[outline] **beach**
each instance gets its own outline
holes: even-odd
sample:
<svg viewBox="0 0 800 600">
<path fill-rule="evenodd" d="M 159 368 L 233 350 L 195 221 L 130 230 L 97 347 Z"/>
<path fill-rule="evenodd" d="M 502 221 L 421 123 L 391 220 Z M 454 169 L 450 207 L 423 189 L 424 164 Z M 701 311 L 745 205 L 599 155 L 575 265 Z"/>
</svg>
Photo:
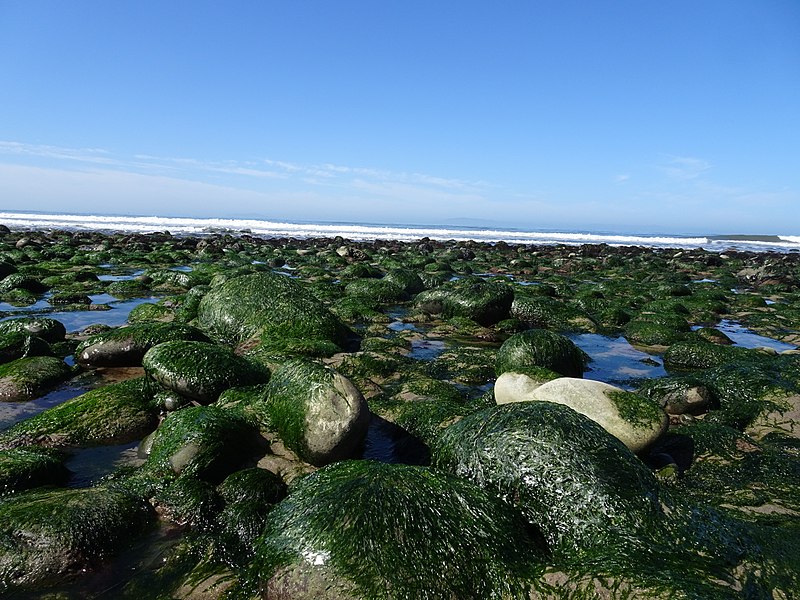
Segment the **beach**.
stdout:
<svg viewBox="0 0 800 600">
<path fill-rule="evenodd" d="M 0 219 L 0 442 L 0 592 L 11 598 L 143 597 L 214 598 L 377 598 L 794 597 L 800 590 L 800 237 L 789 235 L 661 235 L 363 224 L 278 223 L 270 221 L 2 213 Z"/>
</svg>

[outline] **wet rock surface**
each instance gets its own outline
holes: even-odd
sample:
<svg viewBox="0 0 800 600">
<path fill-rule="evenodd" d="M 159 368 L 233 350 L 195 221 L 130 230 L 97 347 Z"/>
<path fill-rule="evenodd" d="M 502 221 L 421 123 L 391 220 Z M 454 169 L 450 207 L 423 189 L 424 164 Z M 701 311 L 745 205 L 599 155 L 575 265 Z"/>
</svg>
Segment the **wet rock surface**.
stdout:
<svg viewBox="0 0 800 600">
<path fill-rule="evenodd" d="M 75 232 L 17 232 L 0 228 L 0 389 L 18 388 L 0 407 L 0 596 L 40 598 L 91 598 L 112 587 L 115 597 L 249 598 L 276 594 L 283 598 L 585 598 L 589 597 L 788 598 L 800 595 L 800 355 L 794 347 L 800 337 L 800 255 L 604 246 L 537 246 L 425 240 L 413 242 L 272 238 L 222 232 L 196 237 Z M 628 439 L 605 418 L 611 414 L 643 437 Z M 93 459 L 97 474 L 82 472 Z"/>
</svg>

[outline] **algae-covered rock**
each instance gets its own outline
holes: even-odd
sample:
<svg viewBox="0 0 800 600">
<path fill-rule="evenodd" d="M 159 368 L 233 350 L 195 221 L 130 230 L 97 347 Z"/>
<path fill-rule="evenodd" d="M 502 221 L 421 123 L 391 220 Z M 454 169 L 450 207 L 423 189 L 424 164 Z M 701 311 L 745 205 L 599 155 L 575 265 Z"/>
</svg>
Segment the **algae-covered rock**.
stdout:
<svg viewBox="0 0 800 600">
<path fill-rule="evenodd" d="M 200 302 L 197 319 L 200 327 L 226 342 L 239 342 L 256 337 L 264 344 L 280 348 L 293 340 L 321 340 L 344 346 L 352 335 L 351 331 L 307 290 L 300 284 L 287 277 L 271 273 L 255 273 L 233 278 L 211 289 Z"/>
<path fill-rule="evenodd" d="M 531 367 L 523 373 L 508 371 L 501 374 L 494 383 L 493 393 L 497 405 L 517 402 L 528 401 L 534 390 L 547 382 L 560 377 L 555 372 L 539 367 Z"/>
<path fill-rule="evenodd" d="M 557 333 L 541 329 L 531 329 L 514 335 L 507 339 L 497 352 L 495 369 L 498 376 L 508 371 L 521 372 L 530 367 L 542 367 L 568 377 L 581 377 L 586 365 L 587 357 L 571 340 Z"/>
<path fill-rule="evenodd" d="M 0 294 L 4 294 L 16 290 L 23 290 L 35 294 L 39 294 L 48 290 L 47 286 L 42 283 L 41 280 L 31 276 L 17 272 L 11 274 L 0 280 Z"/>
<path fill-rule="evenodd" d="M 410 269 L 390 269 L 385 275 L 384 280 L 388 281 L 398 286 L 408 294 L 412 295 L 420 292 L 425 288 L 425 284 L 417 273 Z"/>
<path fill-rule="evenodd" d="M 638 543 L 652 531 L 661 516 L 656 480 L 647 467 L 619 441 L 590 419 L 563 405 L 546 402 L 523 402 L 488 408 L 466 416 L 446 430 L 435 458 L 436 466 L 471 480 L 517 506 L 531 523 L 539 527 L 556 555 L 569 556 L 586 551 Z"/>
<path fill-rule="evenodd" d="M 516 512 L 468 481 L 421 467 L 385 464 L 369 461 L 345 461 L 324 468 L 298 482 L 290 494 L 269 514 L 264 534 L 257 542 L 253 572 L 263 597 L 306 599 L 385 599 L 526 598 L 525 581 L 539 571 L 537 562 L 544 555 L 526 534 L 526 528 Z"/>
<path fill-rule="evenodd" d="M 351 457 L 364 438 L 369 424 L 369 409 L 360 391 L 344 376 L 330 368 L 309 361 L 293 360 L 276 369 L 267 387 L 267 408 L 271 426 L 275 428 L 283 441 L 303 459 L 317 466 Z"/>
<path fill-rule="evenodd" d="M 11 331 L 6 333 L 0 333 L 0 364 L 12 361 L 20 358 L 32 356 L 52 356 L 52 351 L 50 346 L 45 340 L 27 333 Z"/>
<path fill-rule="evenodd" d="M 147 378 L 141 377 L 95 389 L 44 411 L 14 425 L 0 435 L 0 448 L 34 444 L 56 447 L 113 445 L 128 443 L 143 438 L 157 426 L 158 420 L 157 410 L 152 401 L 155 391 L 154 386 Z"/>
<path fill-rule="evenodd" d="M 95 335 L 79 345 L 75 353 L 78 364 L 89 367 L 106 367 L 141 366 L 143 358 L 147 351 L 156 345 L 171 341 L 181 340 L 188 341 L 211 341 L 201 331 L 194 327 L 184 324 L 147 322 L 122 327 Z"/>
<path fill-rule="evenodd" d="M 547 382 L 531 391 L 529 395 L 519 400 L 543 401 L 566 405 L 601 425 L 604 429 L 622 442 L 633 452 L 639 452 L 648 447 L 667 431 L 670 419 L 657 403 L 649 399 L 613 386 L 604 382 L 564 377 Z"/>
<path fill-rule="evenodd" d="M 39 397 L 43 392 L 68 378 L 70 374 L 70 369 L 61 359 L 47 356 L 32 356 L 34 357 L 21 358 L 6 364 L 0 364 L 0 401 L 24 401 Z"/>
<path fill-rule="evenodd" d="M 669 414 L 675 415 L 686 414 L 699 414 L 706 410 L 712 399 L 712 395 L 707 386 L 697 379 L 681 377 L 666 377 L 662 378 L 647 380 L 639 388 L 636 392 L 655 401 Z"/>
<path fill-rule="evenodd" d="M 458 317 L 465 317 L 473 320 L 481 325 L 488 326 L 508 318 L 514 295 L 510 287 L 503 283 L 486 281 L 475 277 L 446 283 L 440 287 L 422 292 L 416 296 L 416 305 L 422 311 L 431 314 L 440 315 L 445 318 Z"/>
<path fill-rule="evenodd" d="M 238 468 L 252 453 L 256 440 L 256 431 L 233 411 L 225 410 L 212 405 L 185 408 L 168 415 L 153 436 L 147 461 L 142 467 L 143 475 L 154 480 L 170 480 L 177 476 L 201 479 L 216 484 Z"/>
<path fill-rule="evenodd" d="M 272 507 L 286 496 L 286 486 L 280 477 L 269 471 L 259 468 L 249 468 L 232 473 L 218 486 L 218 491 L 224 503 L 224 507 L 219 517 L 222 535 L 226 537 L 226 552 L 251 558 L 254 553 L 254 543 L 263 531 L 267 516 Z"/>
<path fill-rule="evenodd" d="M 701 369 L 716 367 L 741 357 L 746 350 L 739 348 L 723 346 L 704 341 L 699 342 L 691 341 L 673 343 L 664 354 L 664 363 L 665 367 L 678 370 Z"/>
<path fill-rule="evenodd" d="M 167 389 L 204 404 L 215 402 L 222 391 L 232 387 L 253 385 L 266 382 L 269 378 L 269 372 L 267 368 L 237 355 L 224 346 L 198 341 L 171 341 L 154 346 L 145 355 L 142 361 L 146 373 Z"/>
<path fill-rule="evenodd" d="M 68 478 L 69 473 L 63 463 L 63 457 L 59 452 L 50 449 L 35 447 L 25 447 L 4 450 L 0 450 L 0 496 L 38 486 L 64 484 Z"/>
<path fill-rule="evenodd" d="M 0 335 L 13 332 L 25 333 L 34 336 L 36 336 L 50 343 L 58 342 L 64 340 L 66 333 L 65 327 L 60 321 L 47 317 L 32 316 L 13 318 L 0 322 Z"/>
<path fill-rule="evenodd" d="M 381 304 L 401 302 L 408 299 L 408 295 L 403 288 L 389 280 L 385 279 L 359 278 L 348 283 L 345 289 L 348 296 L 362 296 Z"/>
<path fill-rule="evenodd" d="M 94 488 L 76 489 L 46 489 L 34 490 L 0 499 L 0 594 L 57 583 L 96 567 L 115 552 L 127 546 L 153 521 L 154 515 L 150 506 L 142 500 L 110 486 L 99 486 Z"/>
</svg>

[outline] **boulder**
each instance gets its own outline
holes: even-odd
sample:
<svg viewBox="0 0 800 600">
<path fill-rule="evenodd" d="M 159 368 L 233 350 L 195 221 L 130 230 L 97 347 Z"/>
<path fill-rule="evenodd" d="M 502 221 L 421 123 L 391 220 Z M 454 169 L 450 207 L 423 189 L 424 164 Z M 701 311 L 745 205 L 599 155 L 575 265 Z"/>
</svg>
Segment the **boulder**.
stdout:
<svg viewBox="0 0 800 600">
<path fill-rule="evenodd" d="M 232 387 L 253 385 L 266 382 L 269 378 L 269 370 L 263 366 L 236 355 L 229 349 L 223 346 L 199 341 L 171 341 L 154 346 L 145 354 L 142 363 L 146 373 L 164 387 L 181 395 L 203 404 L 209 404 L 217 400 L 221 392 Z"/>
<path fill-rule="evenodd" d="M 304 460 L 318 466 L 351 457 L 365 437 L 370 418 L 369 409 L 361 393 L 347 378 L 330 368 L 317 363 L 301 360 L 293 360 L 276 369 L 267 387 L 266 406 L 270 421 L 269 425 L 277 431 L 283 441 Z"/>
<path fill-rule="evenodd" d="M 58 358 L 46 356 L 32 356 L 34 357 L 21 358 L 6 364 L 0 365 L 0 401 L 24 401 L 37 398 L 50 388 L 55 386 L 68 378 L 71 371 L 64 361 Z"/>
<path fill-rule="evenodd" d="M 662 515 L 658 498 L 658 485 L 652 473 L 632 452 L 595 422 L 564 405 L 547 402 L 522 402 L 488 408 L 468 415 L 446 429 L 434 458 L 434 466 L 470 480 L 500 496 L 520 509 L 529 522 L 541 530 L 554 556 L 574 558 L 596 550 L 643 543 L 659 526 Z"/>
<path fill-rule="evenodd" d="M 146 444 L 147 460 L 142 467 L 142 476 L 152 480 L 170 480 L 176 477 L 189 477 L 217 484 L 234 471 L 252 454 L 257 432 L 247 422 L 234 412 L 211 405 L 190 407 L 170 413 Z"/>
<path fill-rule="evenodd" d="M 544 401 L 565 405 L 593 420 L 618 439 L 633 452 L 641 452 L 666 432 L 669 425 L 669 417 L 656 402 L 606 383 L 597 381 L 563 377 L 547 382 L 533 390 L 528 395 L 518 397 L 518 401 Z"/>
<path fill-rule="evenodd" d="M 509 371 L 501 374 L 495 382 L 493 390 L 495 401 L 497 405 L 530 400 L 531 395 L 535 389 L 547 382 L 560 377 L 555 373 L 541 367 L 541 375 L 534 376 L 533 369 L 529 369 L 526 373 L 517 373 Z"/>
<path fill-rule="evenodd" d="M 34 487 L 46 485 L 57 485 L 66 483 L 70 473 L 63 463 L 63 457 L 60 452 L 50 449 L 35 447 L 24 447 L 4 450 L 0 450 L 0 497 Z"/>
<path fill-rule="evenodd" d="M 50 343 L 60 342 L 64 340 L 66 333 L 65 326 L 58 320 L 47 317 L 32 316 L 30 317 L 22 317 L 10 319 L 0 322 L 0 335 L 7 333 L 16 332 L 38 337 Z"/>
<path fill-rule="evenodd" d="M 232 473 L 219 485 L 218 492 L 224 503 L 224 507 L 219 516 L 221 532 L 228 553 L 252 558 L 255 542 L 263 531 L 267 516 L 272 507 L 286 496 L 287 490 L 282 479 L 270 471 L 260 468 L 249 468 Z"/>
<path fill-rule="evenodd" d="M 284 348 L 297 340 L 315 340 L 345 346 L 354 334 L 301 284 L 287 277 L 271 273 L 254 273 L 232 278 L 210 289 L 199 304 L 197 318 L 200 327 L 226 343 L 238 343 L 253 338 L 268 346 Z"/>
<path fill-rule="evenodd" d="M 154 512 L 148 503 L 110 486 L 100 486 L 92 488 L 76 489 L 45 488 L 20 493 L 0 501 L 0 593 L 34 589 L 63 582 L 78 572 L 92 570 L 115 552 L 125 547 L 154 520 Z"/>
<path fill-rule="evenodd" d="M 502 283 L 488 281 L 475 277 L 464 279 L 445 283 L 437 288 L 421 292 L 416 298 L 416 306 L 422 311 L 429 314 L 440 315 L 445 318 L 458 317 L 466 317 L 486 327 L 508 318 L 514 295 L 510 287 Z"/>
<path fill-rule="evenodd" d="M 264 533 L 257 541 L 252 573 L 256 579 L 253 583 L 265 597 L 304 599 L 343 599 L 478 598 L 523 597 L 527 576 L 536 573 L 544 552 L 528 536 L 525 524 L 514 510 L 471 482 L 423 467 L 363 461 L 345 461 L 328 466 L 299 481 L 288 496 L 269 513 Z"/>
<path fill-rule="evenodd" d="M 52 356 L 52 351 L 50 345 L 44 340 L 28 333 L 12 331 L 0 334 L 0 364 L 16 360 L 20 358 L 34 356 Z"/>
<path fill-rule="evenodd" d="M 542 329 L 530 329 L 514 335 L 507 339 L 497 352 L 495 369 L 498 376 L 508 371 L 524 373 L 526 369 L 533 367 L 542 367 L 567 377 L 581 377 L 586 365 L 587 357 L 571 340 L 557 333 Z"/>
<path fill-rule="evenodd" d="M 198 329 L 187 324 L 146 322 L 118 328 L 95 335 L 80 344 L 75 352 L 76 361 L 84 367 L 108 367 L 141 366 L 144 355 L 154 346 L 170 341 L 182 340 L 187 341 L 211 341 Z"/>
<path fill-rule="evenodd" d="M 139 440 L 155 429 L 158 423 L 158 412 L 152 400 L 156 387 L 144 376 L 92 390 L 42 412 L 16 424 L 0 434 L 0 448 L 18 447 L 33 444 L 54 447 L 117 445 Z"/>
</svg>

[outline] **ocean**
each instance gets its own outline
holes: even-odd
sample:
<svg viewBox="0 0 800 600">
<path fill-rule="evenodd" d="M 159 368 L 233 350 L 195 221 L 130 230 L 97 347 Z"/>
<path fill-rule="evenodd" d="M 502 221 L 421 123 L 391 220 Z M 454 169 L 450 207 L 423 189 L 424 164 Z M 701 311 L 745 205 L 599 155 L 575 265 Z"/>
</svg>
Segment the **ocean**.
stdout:
<svg viewBox="0 0 800 600">
<path fill-rule="evenodd" d="M 303 238 L 340 236 L 354 241 L 385 240 L 414 241 L 425 237 L 436 240 L 474 241 L 492 243 L 503 241 L 512 244 L 565 244 L 570 245 L 593 244 L 606 244 L 616 246 L 642 246 L 658 248 L 701 248 L 711 251 L 735 250 L 761 252 L 800 252 L 800 235 L 677 235 L 629 234 L 583 231 L 562 231 L 498 228 L 360 223 L 288 222 L 253 219 L 190 218 L 184 217 L 91 215 L 0 212 L 0 223 L 12 229 L 88 231 L 144 233 L 167 230 L 176 235 L 208 235 L 217 233 L 246 234 L 262 237 L 286 237 Z"/>
</svg>

